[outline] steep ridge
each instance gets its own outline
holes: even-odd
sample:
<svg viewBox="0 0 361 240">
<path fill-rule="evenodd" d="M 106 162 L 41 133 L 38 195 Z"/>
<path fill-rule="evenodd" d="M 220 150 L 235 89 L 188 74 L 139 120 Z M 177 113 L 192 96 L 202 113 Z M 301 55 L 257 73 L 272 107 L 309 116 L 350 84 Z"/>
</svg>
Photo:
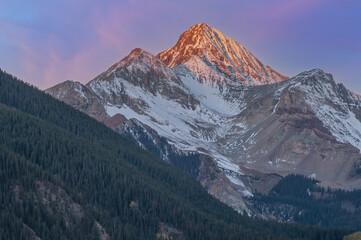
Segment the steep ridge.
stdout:
<svg viewBox="0 0 361 240">
<path fill-rule="evenodd" d="M 129 84 L 141 91 L 156 97 L 158 94 L 166 97 L 180 104 L 185 108 L 194 109 L 197 101 L 189 96 L 189 94 L 182 86 L 181 82 L 172 70 L 150 53 L 138 48 L 133 50 L 129 55 L 87 84 L 95 93 L 102 98 L 102 101 L 116 104 L 139 105 L 143 104 L 144 109 L 139 109 L 139 113 L 147 107 L 147 103 L 139 99 L 139 103 L 132 102 L 131 96 L 129 93 L 129 99 L 119 99 L 119 95 L 124 95 L 125 91 L 130 91 Z M 134 96 L 138 95 L 134 92 Z"/>
<path fill-rule="evenodd" d="M 232 39 L 205 23 L 201 23 L 193 26 L 187 31 L 182 34 L 175 46 L 164 51 L 158 54 L 157 57 L 172 68 L 182 64 L 186 66 L 203 82 L 215 81 L 219 83 L 223 81 L 240 82 L 251 85 L 259 85 L 273 83 L 283 81 L 288 78 L 278 73 L 270 67 L 263 64 L 244 47 Z"/>
<path fill-rule="evenodd" d="M 90 87 L 99 95 L 97 91 L 103 91 L 106 87 L 110 91 L 115 91 L 113 87 L 121 91 L 121 88 L 126 86 L 110 86 L 107 84 L 121 84 L 121 81 L 114 81 L 114 79 L 126 79 L 127 82 L 155 96 L 159 93 L 168 97 L 173 100 L 185 105 L 188 108 L 193 108 L 196 103 L 193 99 L 188 99 L 188 95 L 180 85 L 181 84 L 175 73 L 159 60 L 150 53 L 138 48 L 132 51 L 129 55 L 87 84 Z M 102 98 L 110 102 L 117 102 L 116 96 L 122 93 L 120 92 L 113 92 L 113 94 L 109 94 L 109 92 L 105 92 L 100 94 Z M 124 99 L 125 103 L 131 104 Z M 114 97 L 116 99 L 111 99 L 110 97 Z"/>
<path fill-rule="evenodd" d="M 51 88 L 46 90 L 47 93 L 53 96 L 58 99 L 62 99 L 66 103 L 76 109 L 81 111 L 98 120 L 99 121 L 103 121 L 108 118 L 104 108 L 98 96 L 94 93 L 92 89 L 78 82 L 68 80 L 55 86 Z"/>
<path fill-rule="evenodd" d="M 229 141 L 234 147 L 228 149 L 229 159 L 239 159 L 246 169 L 255 169 L 265 172 L 271 172 L 286 175 L 292 173 L 296 173 L 319 179 L 324 185 L 333 187 L 350 189 L 355 188 L 360 188 L 360 179 L 356 173 L 361 159 L 359 143 L 360 139 L 360 111 L 361 107 L 344 86 L 335 83 L 331 76 L 318 69 L 298 74 L 288 81 L 272 86 L 263 86 L 250 89 L 245 98 L 249 98 L 251 93 L 254 100 L 249 103 L 239 117 L 244 118 L 249 129 L 241 136 Z M 261 97 L 256 95 L 262 93 Z M 240 148 L 244 150 L 240 153 Z"/>
<path fill-rule="evenodd" d="M 353 92 L 351 92 L 352 96 L 360 102 L 361 102 L 361 95 Z"/>
</svg>

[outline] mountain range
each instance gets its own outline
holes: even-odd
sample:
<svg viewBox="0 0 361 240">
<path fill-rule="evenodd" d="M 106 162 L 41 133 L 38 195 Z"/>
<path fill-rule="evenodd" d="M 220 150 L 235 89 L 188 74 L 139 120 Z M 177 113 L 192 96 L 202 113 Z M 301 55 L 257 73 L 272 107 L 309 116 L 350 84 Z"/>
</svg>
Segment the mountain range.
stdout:
<svg viewBox="0 0 361 240">
<path fill-rule="evenodd" d="M 0 240 L 16 239 L 23 240 L 58 239 L 82 239 L 86 240 L 131 239 L 179 240 L 192 239 L 196 240 L 209 239 L 339 239 L 353 230 L 345 229 L 325 228 L 273 222 L 243 216 L 214 198 L 196 181 L 176 167 L 160 159 L 83 113 L 74 109 L 39 90 L 0 70 L 0 207 Z M 192 162 L 200 158 L 195 154 L 185 157 L 175 156 L 171 157 L 173 163 L 184 170 L 190 169 L 181 164 L 185 161 Z"/>
<path fill-rule="evenodd" d="M 318 181 L 320 186 L 349 190 L 361 188 L 361 97 L 347 89 L 343 84 L 336 83 L 331 74 L 315 69 L 303 72 L 293 77 L 286 77 L 260 61 L 243 46 L 207 24 L 202 23 L 193 26 L 181 35 L 176 45 L 156 55 L 138 48 L 132 50 L 130 54 L 90 81 L 86 84 L 72 81 L 66 81 L 46 90 L 48 94 L 87 114 L 161 158 L 182 168 L 199 181 L 209 193 L 238 211 L 253 215 L 260 214 L 247 199 L 258 193 L 267 194 L 288 174 L 299 174 Z"/>
</svg>

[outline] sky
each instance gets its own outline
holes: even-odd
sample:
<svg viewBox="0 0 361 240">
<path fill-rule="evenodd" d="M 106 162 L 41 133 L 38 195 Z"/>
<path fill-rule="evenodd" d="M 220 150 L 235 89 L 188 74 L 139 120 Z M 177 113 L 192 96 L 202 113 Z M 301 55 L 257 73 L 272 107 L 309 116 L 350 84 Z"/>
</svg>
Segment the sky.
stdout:
<svg viewBox="0 0 361 240">
<path fill-rule="evenodd" d="M 41 89 L 45 89 L 67 80 L 72 80 L 86 83 L 130 53 L 131 50 L 138 47 L 156 54 L 174 45 L 181 34 L 193 25 L 200 23 L 207 23 L 243 45 L 265 64 L 270 66 L 279 72 L 290 77 L 307 70 L 319 68 L 334 75 L 335 82 L 341 82 L 354 92 L 361 93 L 361 1 L 357 0 L 196 0 L 37 0 L 0 0 L 0 68 Z"/>
</svg>

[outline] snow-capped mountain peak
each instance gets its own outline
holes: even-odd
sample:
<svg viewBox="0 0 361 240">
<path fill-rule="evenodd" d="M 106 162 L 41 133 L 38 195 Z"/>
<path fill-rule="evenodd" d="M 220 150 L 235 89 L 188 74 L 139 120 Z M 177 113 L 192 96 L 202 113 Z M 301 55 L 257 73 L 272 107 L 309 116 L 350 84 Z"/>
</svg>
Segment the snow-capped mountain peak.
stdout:
<svg viewBox="0 0 361 240">
<path fill-rule="evenodd" d="M 243 46 L 234 40 L 207 24 L 203 23 L 193 26 L 181 35 L 175 46 L 164 51 L 156 56 L 171 68 L 178 66 L 179 64 L 183 64 L 197 75 L 199 70 L 194 69 L 195 62 L 194 56 L 205 63 L 206 67 L 210 69 L 215 74 L 220 75 L 236 83 L 241 82 L 248 85 L 259 85 L 283 81 L 289 78 L 278 73 L 270 67 L 265 65 Z M 206 80 L 207 76 L 200 76 L 200 81 Z"/>
<path fill-rule="evenodd" d="M 78 83 L 66 82 L 47 90 L 48 93 L 106 124 L 113 129 L 137 142 L 142 147 L 159 152 L 159 156 L 166 160 L 170 159 L 169 150 L 186 155 L 196 153 L 203 157 L 199 169 L 202 173 L 201 182 L 215 196 L 238 210 L 246 210 L 245 203 L 239 200 L 246 196 L 250 196 L 257 187 L 270 188 L 261 185 L 270 178 L 274 180 L 275 173 L 283 176 L 292 173 L 315 176 L 327 186 L 334 186 L 350 189 L 361 186 L 361 153 L 361 98 L 333 80 L 332 76 L 319 69 L 304 72 L 286 81 L 287 78 L 262 63 L 240 44 L 205 23 L 194 26 L 182 34 L 175 46 L 155 56 L 137 47 L 130 54 L 85 85 Z"/>
<path fill-rule="evenodd" d="M 173 100 L 186 108 L 194 109 L 198 102 L 191 96 L 189 96 L 189 91 L 185 89 L 183 84 L 174 71 L 149 52 L 136 48 L 130 54 L 94 79 L 87 84 L 101 99 L 107 105 L 114 105 L 118 107 L 124 107 L 125 105 L 132 106 L 136 112 L 143 113 L 151 104 L 145 101 L 145 95 L 141 98 L 139 94 L 143 93 L 152 97 L 162 96 L 168 99 Z"/>
<path fill-rule="evenodd" d="M 313 70 L 304 72 L 294 77 L 293 81 L 297 82 L 294 87 L 304 92 L 306 103 L 311 107 L 313 111 L 323 124 L 339 142 L 352 145 L 361 151 L 361 105 L 358 100 L 358 99 L 353 96 L 352 93 L 341 84 L 337 84 L 334 80 L 331 74 L 328 74 L 318 68 Z"/>
<path fill-rule="evenodd" d="M 129 55 L 128 55 L 118 62 L 112 66 L 106 71 L 94 79 L 98 81 L 101 80 L 110 79 L 114 78 L 114 75 L 122 71 L 126 71 L 130 74 L 136 74 L 139 72 L 143 72 L 143 73 L 147 72 L 151 69 L 155 70 L 157 74 L 161 74 L 164 78 L 166 74 L 166 77 L 170 76 L 176 78 L 175 74 L 168 67 L 152 54 L 146 51 L 139 48 L 136 48 L 131 51 Z"/>
</svg>

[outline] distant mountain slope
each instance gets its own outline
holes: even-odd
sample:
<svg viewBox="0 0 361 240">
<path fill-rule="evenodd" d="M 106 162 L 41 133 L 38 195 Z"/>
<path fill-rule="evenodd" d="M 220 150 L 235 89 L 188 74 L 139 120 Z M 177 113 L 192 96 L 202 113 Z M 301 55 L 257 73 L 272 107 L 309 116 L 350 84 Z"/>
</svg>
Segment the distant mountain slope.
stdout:
<svg viewBox="0 0 361 240">
<path fill-rule="evenodd" d="M 250 200 L 253 206 L 252 211 L 257 212 L 259 215 L 269 219 L 276 219 L 285 222 L 297 222 L 302 224 L 306 224 L 343 227 L 348 229 L 361 230 L 361 204 L 359 200 L 361 196 L 361 190 L 347 191 L 336 189 L 329 189 L 322 188 L 317 180 L 303 176 L 297 175 L 289 175 L 284 178 L 267 194 L 256 193 L 254 197 Z"/>
<path fill-rule="evenodd" d="M 107 117 L 104 107 L 101 102 L 98 96 L 90 89 L 78 82 L 74 82 L 69 80 L 60 84 L 48 91 L 48 93 L 52 95 L 58 99 L 64 99 L 65 102 L 70 105 L 74 108 L 82 111 L 86 113 L 99 121 L 104 121 Z"/>
<path fill-rule="evenodd" d="M 0 202 L 2 206 L 0 222 L 0 236 L 4 239 L 54 239 L 59 238 L 78 239 L 156 239 L 157 234 L 171 234 L 159 231 L 170 226 L 177 229 L 187 239 L 281 239 L 293 239 L 301 235 L 305 239 L 327 239 L 331 237 L 338 239 L 343 235 L 343 231 L 325 230 L 314 228 L 264 222 L 241 216 L 228 207 L 214 199 L 195 181 L 182 174 L 179 170 L 149 154 L 96 121 L 41 92 L 0 71 L 0 110 L 1 168 L 0 172 L 1 186 Z"/>
<path fill-rule="evenodd" d="M 246 93 L 244 99 L 250 99 L 239 117 L 245 120 L 248 129 L 242 136 L 229 141 L 233 143 L 232 147 L 227 150 L 231 158 L 243 163 L 246 169 L 255 169 L 265 172 L 273 172 L 285 175 L 292 173 L 296 173 L 317 178 L 323 185 L 347 189 L 360 188 L 360 178 L 356 171 L 361 163 L 360 145 L 361 119 L 361 105 L 355 100 L 347 89 L 341 84 L 336 84 L 331 75 L 325 73 L 318 69 L 304 72 L 289 80 L 272 86 L 263 86 L 251 88 Z M 243 148 L 241 155 L 239 149 Z M 238 95 L 238 90 L 233 94 Z"/>
</svg>

